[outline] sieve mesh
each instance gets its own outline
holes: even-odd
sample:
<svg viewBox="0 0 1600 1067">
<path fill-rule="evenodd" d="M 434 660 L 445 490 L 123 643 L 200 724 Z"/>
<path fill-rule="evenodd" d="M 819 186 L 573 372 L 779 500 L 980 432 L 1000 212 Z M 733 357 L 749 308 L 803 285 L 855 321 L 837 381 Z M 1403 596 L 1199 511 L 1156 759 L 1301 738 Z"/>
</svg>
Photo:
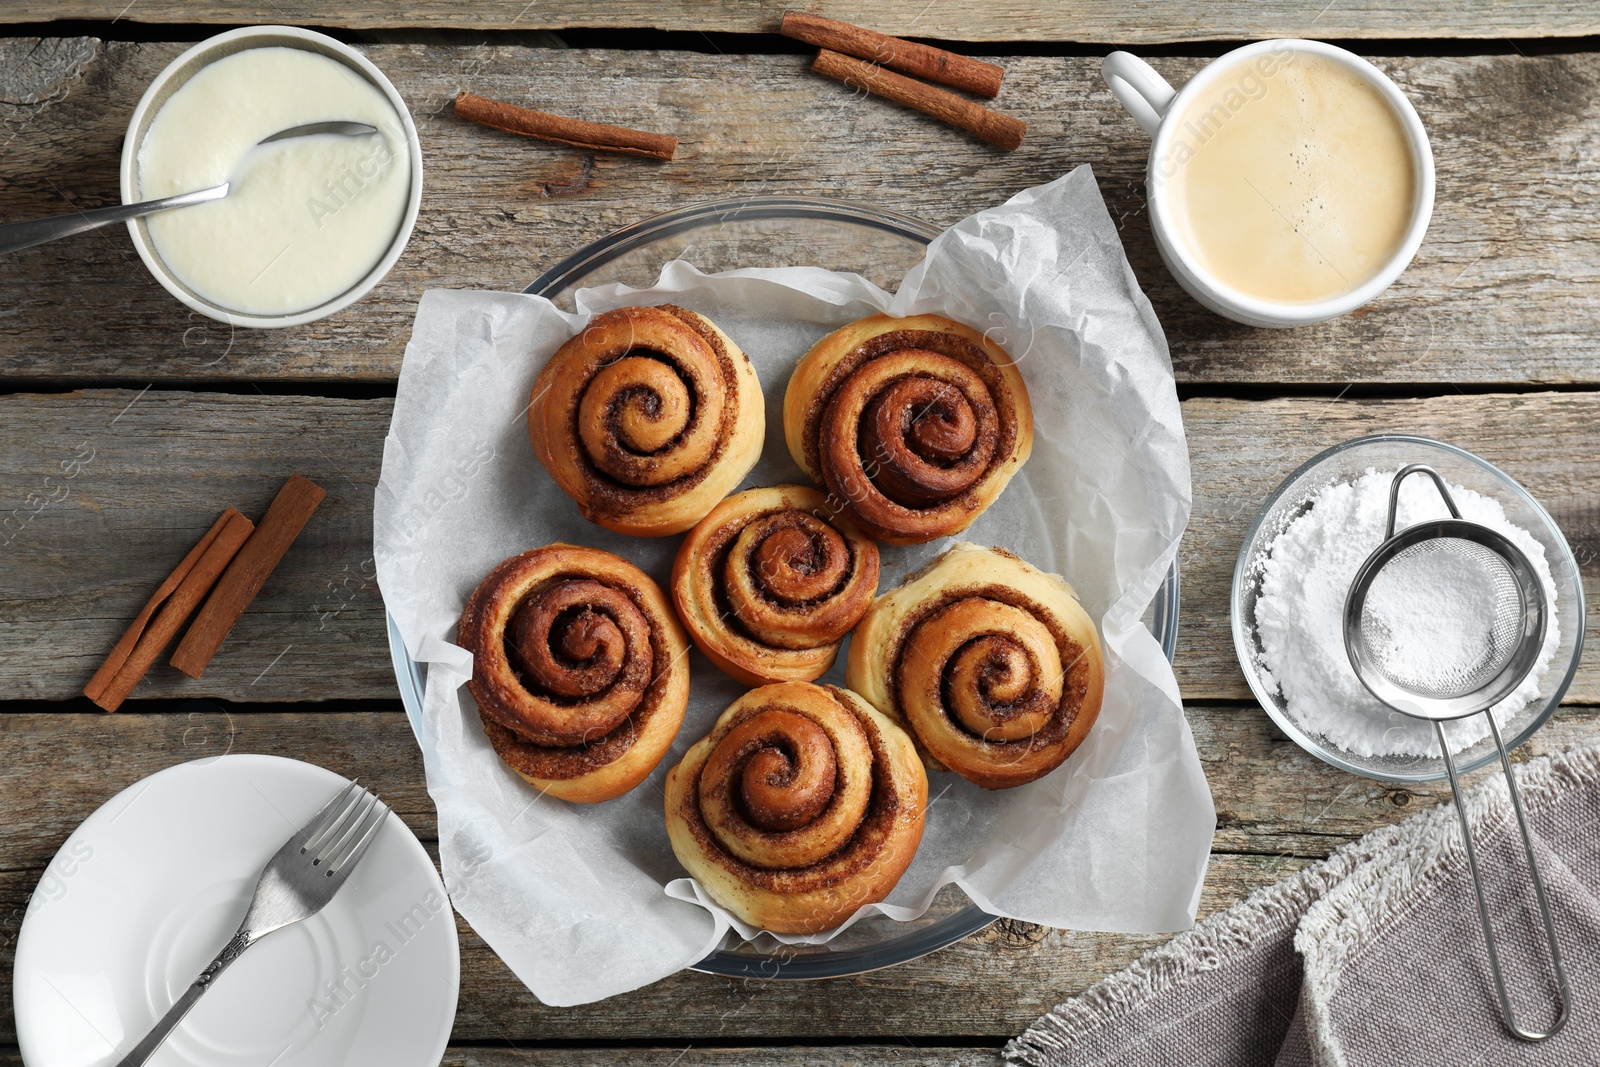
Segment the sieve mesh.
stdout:
<svg viewBox="0 0 1600 1067">
<path fill-rule="evenodd" d="M 1389 574 L 1420 571 L 1430 563 L 1445 563 L 1457 571 L 1463 566 L 1474 568 L 1490 592 L 1485 619 L 1486 641 L 1458 655 L 1451 649 L 1439 647 L 1436 635 L 1426 627 L 1417 627 L 1414 632 L 1391 632 L 1391 625 L 1374 610 L 1375 599 L 1369 597 L 1364 603 L 1358 632 L 1373 668 L 1395 685 L 1426 699 L 1452 699 L 1480 690 L 1504 670 L 1517 650 L 1523 632 L 1524 610 L 1523 597 L 1515 572 L 1502 556 L 1489 547 L 1460 537 L 1442 536 L 1422 540 L 1398 552 L 1371 577 L 1374 588 Z"/>
</svg>

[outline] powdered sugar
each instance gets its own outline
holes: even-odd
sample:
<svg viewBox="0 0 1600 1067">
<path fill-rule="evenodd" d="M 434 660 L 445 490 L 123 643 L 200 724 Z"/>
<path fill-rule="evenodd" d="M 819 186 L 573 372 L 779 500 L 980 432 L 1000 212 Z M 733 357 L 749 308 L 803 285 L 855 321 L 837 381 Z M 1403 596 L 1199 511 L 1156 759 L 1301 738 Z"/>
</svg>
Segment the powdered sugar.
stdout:
<svg viewBox="0 0 1600 1067">
<path fill-rule="evenodd" d="M 1504 664 L 1513 651 L 1522 626 L 1498 624 L 1522 621 L 1516 583 L 1509 570 L 1491 550 L 1459 539 L 1444 538 L 1426 541 L 1398 555 L 1379 570 L 1367 592 L 1362 628 L 1383 674 L 1409 688 L 1436 695 L 1466 691 Z"/>
<path fill-rule="evenodd" d="M 1393 712 L 1370 695 L 1350 667 L 1343 640 L 1343 607 L 1357 569 L 1384 540 L 1389 493 L 1395 472 L 1370 470 L 1352 482 L 1335 483 L 1319 491 L 1271 543 L 1258 565 L 1262 583 L 1255 607 L 1256 629 L 1262 648 L 1259 664 L 1263 678 L 1283 695 L 1289 716 L 1303 729 L 1357 756 L 1438 754 L 1433 724 Z M 1489 589 L 1484 586 L 1481 570 L 1468 578 L 1448 562 L 1420 562 L 1373 587 L 1371 608 L 1398 634 L 1407 632 L 1404 667 L 1417 670 L 1471 659 L 1476 648 L 1487 654 Z M 1454 484 L 1449 488 L 1464 518 L 1505 534 L 1530 560 L 1551 604 L 1555 602 L 1554 584 L 1542 545 L 1525 530 L 1509 521 L 1498 501 Z M 1536 698 L 1560 640 L 1558 621 L 1552 613 L 1539 658 L 1524 682 L 1493 710 L 1502 724 Z M 1415 476 L 1402 484 L 1396 530 L 1429 519 L 1447 517 L 1449 513 L 1429 479 Z M 1481 715 L 1445 724 L 1453 752 L 1486 737 L 1489 727 Z"/>
</svg>

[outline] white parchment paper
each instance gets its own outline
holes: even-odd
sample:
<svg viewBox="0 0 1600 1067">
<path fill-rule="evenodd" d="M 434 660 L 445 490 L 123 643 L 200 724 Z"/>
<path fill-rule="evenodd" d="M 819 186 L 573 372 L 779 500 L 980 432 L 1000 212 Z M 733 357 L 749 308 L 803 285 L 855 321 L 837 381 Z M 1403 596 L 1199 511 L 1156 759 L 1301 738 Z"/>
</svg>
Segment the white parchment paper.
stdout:
<svg viewBox="0 0 1600 1067">
<path fill-rule="evenodd" d="M 611 533 L 584 520 L 534 459 L 524 425 L 532 381 L 551 353 L 597 312 L 629 304 L 675 302 L 709 315 L 747 352 L 760 376 L 768 410 L 765 452 L 743 487 L 807 481 L 788 456 L 780 426 L 783 391 L 796 360 L 824 333 L 869 313 L 941 313 L 986 330 L 1020 362 L 1037 419 L 1032 457 L 1004 493 L 961 539 L 1006 547 L 1043 569 L 1066 575 L 1101 628 L 1108 658 L 1104 706 L 1090 737 L 1061 769 L 1027 787 L 988 793 L 949 773 L 932 773 L 926 833 L 914 863 L 887 902 L 870 909 L 904 921 L 922 914 L 939 887 L 953 882 L 991 913 L 1053 926 L 1129 932 L 1179 931 L 1192 923 L 1214 828 L 1214 811 L 1169 665 L 1141 619 L 1174 555 L 1190 511 L 1189 463 L 1168 353 L 1159 325 L 1135 281 L 1088 167 L 972 216 L 942 234 L 893 295 L 855 276 L 814 268 L 748 269 L 706 276 L 686 262 L 669 263 L 652 289 L 607 286 L 577 293 L 575 314 L 524 294 L 432 290 L 423 295 L 404 362 L 375 505 L 377 579 L 410 653 L 427 671 L 419 741 L 438 814 L 442 870 L 455 907 L 544 1003 L 585 1003 L 647 984 L 697 962 L 736 924 L 686 877 L 669 848 L 662 815 L 663 775 L 743 689 L 693 652 L 690 704 L 683 729 L 663 765 L 629 795 L 600 805 L 573 805 L 541 796 L 500 763 L 489 746 L 465 683 L 471 657 L 452 643 L 458 614 L 481 576 L 508 555 L 559 540 L 604 547 L 633 561 L 665 587 L 679 538 L 639 539 Z M 940 543 L 884 550 L 883 590 L 947 547 Z"/>
</svg>

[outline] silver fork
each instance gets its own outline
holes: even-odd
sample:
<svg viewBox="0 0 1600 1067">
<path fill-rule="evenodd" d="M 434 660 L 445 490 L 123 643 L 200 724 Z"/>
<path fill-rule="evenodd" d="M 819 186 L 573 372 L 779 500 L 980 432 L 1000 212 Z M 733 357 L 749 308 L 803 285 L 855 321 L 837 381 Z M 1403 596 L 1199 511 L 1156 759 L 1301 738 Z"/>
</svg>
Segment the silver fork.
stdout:
<svg viewBox="0 0 1600 1067">
<path fill-rule="evenodd" d="M 372 843 L 390 809 L 374 795 L 352 782 L 284 843 L 260 874 L 249 909 L 234 936 L 144 1039 L 120 1061 L 118 1067 L 141 1067 L 225 969 L 246 950 L 267 934 L 314 916 L 328 904 Z"/>
</svg>

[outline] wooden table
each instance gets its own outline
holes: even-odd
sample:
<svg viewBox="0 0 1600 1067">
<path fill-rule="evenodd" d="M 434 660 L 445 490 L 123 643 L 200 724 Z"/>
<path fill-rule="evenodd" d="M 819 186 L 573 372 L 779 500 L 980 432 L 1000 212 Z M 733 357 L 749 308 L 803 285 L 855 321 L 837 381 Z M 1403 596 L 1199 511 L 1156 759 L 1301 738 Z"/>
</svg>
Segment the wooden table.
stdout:
<svg viewBox="0 0 1600 1067">
<path fill-rule="evenodd" d="M 280 332 L 235 332 L 183 309 L 146 274 L 121 229 L 0 258 L 0 735 L 0 903 L 6 972 L 27 898 L 65 835 L 113 792 L 169 764 L 226 751 L 295 755 L 371 782 L 433 849 L 435 817 L 391 673 L 371 556 L 371 506 L 394 387 L 417 299 L 426 286 L 517 289 L 574 248 L 616 227 L 683 204 L 744 193 L 806 193 L 871 203 L 944 224 L 1089 162 L 1170 341 L 1193 456 L 1195 512 L 1181 551 L 1183 611 L 1176 671 L 1219 815 L 1202 916 L 1441 796 L 1440 788 L 1395 788 L 1337 773 L 1286 741 L 1251 699 L 1231 651 L 1226 589 L 1242 532 L 1262 498 L 1290 468 L 1328 444 L 1375 430 L 1415 431 L 1458 443 L 1505 467 L 1552 510 L 1581 558 L 1591 605 L 1600 602 L 1600 461 L 1592 434 L 1600 415 L 1600 54 L 1600 8 L 1590 0 L 1514 0 L 1475 11 L 1453 0 L 1146 4 L 1109 0 L 1041 6 L 1021 0 L 885 0 L 870 19 L 879 30 L 955 41 L 1007 68 L 999 107 L 1031 123 L 1023 148 L 1009 156 L 880 100 L 841 98 L 842 88 L 809 73 L 803 50 L 771 35 L 780 6 L 737 0 L 628 0 L 604 4 L 361 0 L 331 7 L 306 1 L 38 0 L 0 9 L 0 21 L 67 19 L 0 37 L 0 220 L 115 202 L 122 130 L 146 83 L 210 23 L 332 23 L 388 73 L 414 110 L 428 168 L 421 219 L 398 267 L 365 301 L 321 323 Z M 1409 92 L 1431 133 L 1440 176 L 1434 223 L 1413 266 L 1389 292 L 1351 317 L 1291 332 L 1254 331 L 1216 318 L 1183 296 L 1158 262 L 1144 215 L 1142 135 L 1099 82 L 1097 60 L 1114 42 L 1161 46 L 1157 65 L 1177 83 L 1234 40 L 1284 35 L 1352 39 Z M 722 1063 L 995 1063 L 1000 1045 L 1043 1012 L 1163 940 L 1000 923 L 960 944 L 893 970 L 825 983 L 776 984 L 685 974 L 597 1005 L 561 1010 L 540 1005 L 463 923 L 461 996 L 449 1064 Z M 107 717 L 76 695 L 129 617 L 225 502 L 257 515 L 290 470 L 327 487 L 328 501 L 200 682 L 158 667 L 122 712 Z M 532 143 L 462 124 L 447 106 L 459 87 L 572 115 L 676 133 L 684 147 L 669 165 Z M 1600 671 L 1590 650 L 1562 709 L 1527 753 L 1600 740 Z M 0 1061 L 17 1061 L 9 1002 L 0 1022 Z M 819 9 L 863 19 L 836 0 Z"/>
</svg>

